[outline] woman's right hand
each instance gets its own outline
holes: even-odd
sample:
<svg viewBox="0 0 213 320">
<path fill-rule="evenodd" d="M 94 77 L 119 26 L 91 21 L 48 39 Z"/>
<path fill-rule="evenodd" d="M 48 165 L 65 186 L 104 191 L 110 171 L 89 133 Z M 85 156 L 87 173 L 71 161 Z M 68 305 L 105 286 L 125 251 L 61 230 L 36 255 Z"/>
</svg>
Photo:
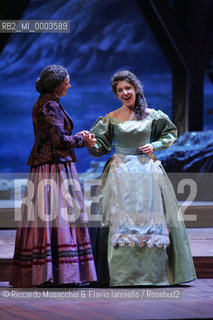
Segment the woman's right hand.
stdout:
<svg viewBox="0 0 213 320">
<path fill-rule="evenodd" d="M 83 135 L 85 138 L 85 136 L 90 134 L 91 133 L 87 130 L 83 130 L 79 132 L 75 135 Z"/>
<path fill-rule="evenodd" d="M 90 133 L 88 130 L 84 130 L 82 131 L 77 133 L 76 135 L 83 135 L 84 139 L 85 139 L 85 143 L 87 148 L 91 148 L 94 147 L 94 146 L 96 142 L 95 135 Z"/>
<path fill-rule="evenodd" d="M 87 134 L 85 134 L 85 143 L 87 148 L 93 148 L 96 142 L 95 135 L 91 133 Z"/>
</svg>

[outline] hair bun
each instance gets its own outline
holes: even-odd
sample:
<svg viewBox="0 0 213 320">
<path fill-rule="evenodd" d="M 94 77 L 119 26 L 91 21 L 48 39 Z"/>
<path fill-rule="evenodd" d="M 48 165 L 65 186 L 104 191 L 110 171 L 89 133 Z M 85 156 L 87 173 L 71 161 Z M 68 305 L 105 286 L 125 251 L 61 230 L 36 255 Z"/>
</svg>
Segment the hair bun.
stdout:
<svg viewBox="0 0 213 320">
<path fill-rule="evenodd" d="M 67 69 L 62 66 L 58 65 L 50 65 L 43 69 L 42 71 L 39 78 L 36 80 L 35 85 L 36 90 L 41 94 L 50 93 L 62 83 L 66 78 L 69 75 Z"/>
</svg>

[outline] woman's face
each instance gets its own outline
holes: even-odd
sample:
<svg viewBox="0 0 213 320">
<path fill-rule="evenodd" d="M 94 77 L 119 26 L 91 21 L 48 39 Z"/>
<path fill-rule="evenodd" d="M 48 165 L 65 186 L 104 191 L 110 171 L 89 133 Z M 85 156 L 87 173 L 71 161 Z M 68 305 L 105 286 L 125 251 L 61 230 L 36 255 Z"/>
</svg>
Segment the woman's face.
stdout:
<svg viewBox="0 0 213 320">
<path fill-rule="evenodd" d="M 125 80 L 121 81 L 118 81 L 117 88 L 117 95 L 118 99 L 120 99 L 125 106 L 133 108 L 135 104 L 136 96 L 137 91 L 134 86 Z"/>
<path fill-rule="evenodd" d="M 71 86 L 69 82 L 70 80 L 68 74 L 65 79 L 58 87 L 53 90 L 53 92 L 57 97 L 61 97 L 66 95 L 67 93 L 68 88 L 72 87 Z"/>
</svg>

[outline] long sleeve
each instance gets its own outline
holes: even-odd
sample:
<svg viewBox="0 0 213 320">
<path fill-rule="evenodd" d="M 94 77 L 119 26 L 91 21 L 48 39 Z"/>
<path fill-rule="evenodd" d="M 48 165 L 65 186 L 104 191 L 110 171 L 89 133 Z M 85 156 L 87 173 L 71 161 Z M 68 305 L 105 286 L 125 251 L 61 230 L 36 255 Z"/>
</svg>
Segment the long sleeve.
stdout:
<svg viewBox="0 0 213 320">
<path fill-rule="evenodd" d="M 48 133 L 49 137 L 52 141 L 55 147 L 59 149 L 69 148 L 75 148 L 84 147 L 85 145 L 85 140 L 83 136 L 84 135 L 67 135 L 64 128 L 64 116 L 63 112 L 60 108 L 59 104 L 55 102 L 51 101 L 40 107 L 39 112 L 39 122 L 44 123 L 42 124 L 46 127 L 44 132 Z"/>
<path fill-rule="evenodd" d="M 166 114 L 160 110 L 158 110 L 157 113 L 156 117 L 153 121 L 153 123 L 151 135 L 151 143 L 153 144 L 154 150 L 155 151 L 163 150 L 171 146 L 177 139 L 177 128 L 174 124 Z"/>
<path fill-rule="evenodd" d="M 106 117 L 99 117 L 96 121 L 92 127 L 90 131 L 91 133 L 95 134 L 96 142 L 95 146 L 92 148 L 88 149 L 88 151 L 92 156 L 97 157 L 107 154 L 112 151 L 113 145 L 113 127 L 110 121 L 110 117 L 104 116 Z"/>
</svg>

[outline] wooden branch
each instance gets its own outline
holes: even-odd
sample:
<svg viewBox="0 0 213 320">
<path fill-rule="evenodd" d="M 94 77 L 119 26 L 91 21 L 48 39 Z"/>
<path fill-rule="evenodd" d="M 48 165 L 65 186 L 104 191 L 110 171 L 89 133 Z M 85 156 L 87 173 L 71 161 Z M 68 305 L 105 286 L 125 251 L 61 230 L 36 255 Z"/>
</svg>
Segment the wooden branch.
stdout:
<svg viewBox="0 0 213 320">
<path fill-rule="evenodd" d="M 177 20 L 174 14 L 167 1 L 163 0 L 149 0 L 150 3 L 155 13 L 168 37 L 176 51 L 180 59 L 184 65 L 186 69 L 188 69 L 190 65 L 190 53 L 189 55 L 190 50 L 189 45 L 188 46 L 186 35 L 183 30 L 180 24 Z"/>
</svg>

